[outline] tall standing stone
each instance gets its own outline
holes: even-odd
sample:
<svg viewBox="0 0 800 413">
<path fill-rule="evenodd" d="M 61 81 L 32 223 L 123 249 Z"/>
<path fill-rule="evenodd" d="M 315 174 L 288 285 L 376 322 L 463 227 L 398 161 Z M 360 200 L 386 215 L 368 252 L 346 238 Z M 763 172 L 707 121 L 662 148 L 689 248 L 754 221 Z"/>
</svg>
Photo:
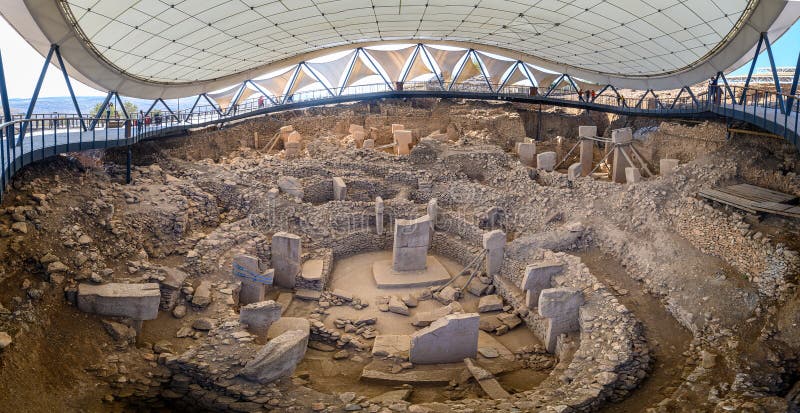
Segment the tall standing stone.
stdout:
<svg viewBox="0 0 800 413">
<path fill-rule="evenodd" d="M 625 168 L 632 166 L 628 162 L 625 156 L 627 153 L 623 154 L 628 143 L 632 142 L 632 130 L 629 128 L 624 128 L 620 129 L 612 130 L 612 145 L 614 143 L 612 167 L 612 181 L 616 183 L 626 183 Z"/>
<path fill-rule="evenodd" d="M 296 279 L 301 270 L 301 238 L 297 235 L 285 232 L 278 232 L 272 236 L 272 262 L 275 272 L 274 274 L 275 278 L 274 283 L 278 286 L 286 288 L 294 288 Z"/>
<path fill-rule="evenodd" d="M 384 230 L 384 208 L 385 208 L 383 199 L 379 195 L 375 200 L 375 213 L 376 229 L 376 233 L 379 235 L 383 234 Z"/>
<path fill-rule="evenodd" d="M 432 198 L 427 205 L 427 215 L 430 217 L 432 230 L 435 226 L 437 221 L 438 207 L 438 202 L 436 198 Z"/>
<path fill-rule="evenodd" d="M 548 151 L 549 152 L 544 152 L 537 155 L 537 168 L 550 172 L 554 170 L 557 162 L 557 156 L 556 152 Z"/>
<path fill-rule="evenodd" d="M 592 169 L 594 149 L 594 141 L 590 139 L 581 139 L 580 144 L 580 154 L 581 176 L 588 176 Z M 579 126 L 579 138 L 592 138 L 597 136 L 597 126 Z"/>
<path fill-rule="evenodd" d="M 333 199 L 341 201 L 341 200 L 345 200 L 347 191 L 347 187 L 344 181 L 341 177 L 334 177 L 332 181 L 333 181 Z"/>
<path fill-rule="evenodd" d="M 483 246 L 486 251 L 486 271 L 489 276 L 493 276 L 499 274 L 504 258 L 504 249 L 506 241 L 506 234 L 500 230 L 494 230 L 483 234 Z"/>
<path fill-rule="evenodd" d="M 430 245 L 431 237 L 431 218 L 426 215 L 414 220 L 397 219 L 395 222 L 394 233 L 393 256 L 393 270 L 398 272 L 407 271 L 418 271 L 426 269 L 427 259 L 427 252 Z"/>
<path fill-rule="evenodd" d="M 535 142 L 523 142 L 517 143 L 516 147 L 520 162 L 521 163 L 526 166 L 533 166 L 536 158 L 536 146 Z"/>
<path fill-rule="evenodd" d="M 547 327 L 545 341 L 544 343 L 548 352 L 554 353 L 556 347 L 558 336 L 563 333 L 567 333 L 580 330 L 579 317 L 579 310 L 584 301 L 582 292 L 574 288 L 553 288 L 542 290 L 538 304 L 538 311 L 540 315 L 547 318 Z"/>
<path fill-rule="evenodd" d="M 659 163 L 659 167 L 660 175 L 665 176 L 671 175 L 679 165 L 679 159 L 670 159 L 664 158 L 666 159 L 660 159 Z"/>
</svg>

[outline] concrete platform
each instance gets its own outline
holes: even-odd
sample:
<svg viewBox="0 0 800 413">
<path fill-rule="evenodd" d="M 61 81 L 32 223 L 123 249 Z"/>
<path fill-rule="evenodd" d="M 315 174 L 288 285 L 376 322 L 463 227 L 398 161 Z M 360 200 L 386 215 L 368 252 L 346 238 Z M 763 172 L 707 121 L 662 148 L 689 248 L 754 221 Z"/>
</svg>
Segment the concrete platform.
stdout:
<svg viewBox="0 0 800 413">
<path fill-rule="evenodd" d="M 392 265 L 392 260 L 382 260 L 374 262 L 372 268 L 374 278 L 378 288 L 406 288 L 423 287 L 447 283 L 451 277 L 447 270 L 436 257 L 428 255 L 426 261 L 427 269 L 419 271 L 399 272 L 393 270 Z"/>
</svg>

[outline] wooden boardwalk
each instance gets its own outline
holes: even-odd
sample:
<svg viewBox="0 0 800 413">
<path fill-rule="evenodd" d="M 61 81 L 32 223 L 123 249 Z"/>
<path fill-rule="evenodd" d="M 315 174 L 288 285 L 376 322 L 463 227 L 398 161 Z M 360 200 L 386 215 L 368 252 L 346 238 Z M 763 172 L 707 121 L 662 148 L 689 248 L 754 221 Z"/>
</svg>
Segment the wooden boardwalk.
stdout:
<svg viewBox="0 0 800 413">
<path fill-rule="evenodd" d="M 740 184 L 713 189 L 705 189 L 700 191 L 698 195 L 704 198 L 726 204 L 750 213 L 757 213 L 761 212 L 774 214 L 791 217 L 800 218 L 800 207 L 794 204 L 798 199 L 796 196 L 748 184 Z"/>
</svg>

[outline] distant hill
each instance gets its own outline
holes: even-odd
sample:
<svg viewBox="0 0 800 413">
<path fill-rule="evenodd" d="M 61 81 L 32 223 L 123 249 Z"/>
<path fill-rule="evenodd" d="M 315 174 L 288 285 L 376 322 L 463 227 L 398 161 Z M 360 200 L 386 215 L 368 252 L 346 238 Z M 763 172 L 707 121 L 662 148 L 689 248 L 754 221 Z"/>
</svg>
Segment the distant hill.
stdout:
<svg viewBox="0 0 800 413">
<path fill-rule="evenodd" d="M 34 112 L 38 114 L 45 113 L 75 113 L 74 107 L 71 99 L 68 95 L 61 97 L 38 97 Z M 104 100 L 104 96 L 80 96 L 76 98 L 83 114 L 87 114 L 96 104 L 100 103 Z M 17 98 L 8 100 L 12 113 L 26 113 L 30 99 L 24 99 Z M 148 100 L 132 98 L 123 98 L 123 102 L 130 101 L 141 110 L 147 110 L 152 103 L 152 100 Z M 181 99 L 181 107 L 185 109 L 189 108 L 193 102 L 192 98 Z M 174 110 L 178 110 L 178 99 L 166 100 L 167 104 Z M 157 108 L 163 108 L 159 104 Z"/>
</svg>

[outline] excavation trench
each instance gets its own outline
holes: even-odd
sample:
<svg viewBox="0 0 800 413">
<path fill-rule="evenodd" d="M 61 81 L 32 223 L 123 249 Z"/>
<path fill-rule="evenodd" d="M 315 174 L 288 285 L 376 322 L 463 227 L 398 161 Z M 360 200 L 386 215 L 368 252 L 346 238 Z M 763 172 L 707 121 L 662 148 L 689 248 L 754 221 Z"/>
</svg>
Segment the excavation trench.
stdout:
<svg viewBox="0 0 800 413">
<path fill-rule="evenodd" d="M 603 411 L 617 413 L 644 411 L 648 407 L 669 396 L 681 382 L 681 372 L 686 362 L 686 357 L 682 354 L 687 351 L 692 338 L 691 333 L 686 329 L 669 313 L 664 305 L 656 298 L 644 291 L 641 284 L 629 276 L 626 269 L 617 260 L 594 247 L 584 251 L 574 252 L 590 270 L 593 275 L 610 287 L 613 293 L 641 322 L 655 362 L 651 371 L 638 388 L 634 390 L 622 402 L 606 405 Z"/>
</svg>

